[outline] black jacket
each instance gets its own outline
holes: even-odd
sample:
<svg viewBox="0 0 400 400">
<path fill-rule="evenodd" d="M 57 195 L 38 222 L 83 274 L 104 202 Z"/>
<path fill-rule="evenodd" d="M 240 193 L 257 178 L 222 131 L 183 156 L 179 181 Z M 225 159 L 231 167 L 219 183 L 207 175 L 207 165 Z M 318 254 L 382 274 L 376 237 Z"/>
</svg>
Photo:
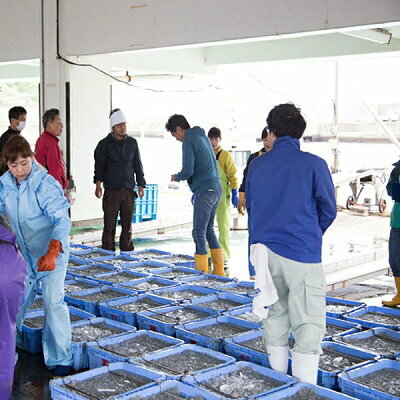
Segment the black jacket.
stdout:
<svg viewBox="0 0 400 400">
<path fill-rule="evenodd" d="M 252 153 L 248 158 L 246 166 L 243 172 L 243 177 L 242 182 L 239 188 L 239 192 L 245 192 L 246 180 L 249 166 L 252 160 L 260 155 L 265 153 L 266 151 L 264 147 L 259 151 L 254 153 Z"/>
<path fill-rule="evenodd" d="M 12 130 L 11 128 L 7 128 L 9 129 L 3 133 L 0 138 L 0 176 L 4 174 L 8 169 L 7 165 L 5 163 L 2 158 L 2 155 L 4 147 L 8 140 L 15 135 L 19 135 L 21 131 Z"/>
<path fill-rule="evenodd" d="M 115 190 L 126 189 L 134 189 L 136 182 L 138 186 L 145 187 L 146 184 L 138 145 L 136 139 L 127 135 L 122 139 L 117 141 L 111 132 L 108 136 L 100 141 L 97 146 L 94 153 L 95 163 L 94 183 L 101 180 L 105 189 Z"/>
</svg>

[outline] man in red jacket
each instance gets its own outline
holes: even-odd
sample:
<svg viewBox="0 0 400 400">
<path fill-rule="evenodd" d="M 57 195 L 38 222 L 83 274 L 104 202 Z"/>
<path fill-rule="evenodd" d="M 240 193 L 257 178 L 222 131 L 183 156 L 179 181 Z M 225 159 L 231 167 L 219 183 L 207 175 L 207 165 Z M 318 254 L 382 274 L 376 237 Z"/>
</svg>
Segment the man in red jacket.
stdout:
<svg viewBox="0 0 400 400">
<path fill-rule="evenodd" d="M 58 143 L 59 141 L 58 137 L 61 135 L 63 127 L 61 120 L 60 113 L 58 109 L 53 108 L 46 111 L 43 115 L 42 119 L 44 131 L 37 140 L 35 147 L 35 157 L 38 162 L 47 169 L 49 174 L 53 176 L 58 181 L 65 192 L 68 186 L 68 179 L 67 179 L 65 166 L 62 157 L 60 148 Z"/>
</svg>

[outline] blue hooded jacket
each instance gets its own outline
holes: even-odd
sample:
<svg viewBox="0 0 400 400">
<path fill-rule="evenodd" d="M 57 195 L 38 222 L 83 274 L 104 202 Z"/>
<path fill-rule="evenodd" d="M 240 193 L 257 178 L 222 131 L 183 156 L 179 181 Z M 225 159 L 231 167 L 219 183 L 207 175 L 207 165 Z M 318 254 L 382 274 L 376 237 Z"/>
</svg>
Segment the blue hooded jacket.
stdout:
<svg viewBox="0 0 400 400">
<path fill-rule="evenodd" d="M 29 176 L 18 186 L 14 177 L 9 170 L 0 179 L 0 215 L 7 213 L 9 218 L 21 252 L 27 263 L 27 271 L 30 276 L 42 275 L 49 272 L 37 272 L 37 263 L 39 258 L 47 253 L 49 243 L 52 238 L 62 242 L 62 252 L 56 259 L 56 271 L 67 268 L 69 252 L 69 235 L 71 223 L 68 213 L 69 205 L 58 182 L 40 165 L 33 160 L 32 170 Z"/>
<path fill-rule="evenodd" d="M 249 215 L 251 231 L 249 233 L 251 243 L 261 243 L 280 256 L 296 261 L 306 263 L 316 263 L 321 262 L 322 235 L 332 223 L 336 217 L 336 203 L 333 183 L 329 170 L 325 161 L 317 156 L 300 150 L 300 140 L 284 135 L 276 140 L 271 151 L 254 159 L 250 165 L 246 183 L 246 206 Z"/>
<path fill-rule="evenodd" d="M 215 190 L 221 187 L 216 158 L 211 145 L 202 128 L 196 126 L 186 131 L 182 146 L 182 169 L 176 176 L 177 181 L 187 180 L 190 188 L 193 193 L 201 193 L 211 189 Z"/>
</svg>

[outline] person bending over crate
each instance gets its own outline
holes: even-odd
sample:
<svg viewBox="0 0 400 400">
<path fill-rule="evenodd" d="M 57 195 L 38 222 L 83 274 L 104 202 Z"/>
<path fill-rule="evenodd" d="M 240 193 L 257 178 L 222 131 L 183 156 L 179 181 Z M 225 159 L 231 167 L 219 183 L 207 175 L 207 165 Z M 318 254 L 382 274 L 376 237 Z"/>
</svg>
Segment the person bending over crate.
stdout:
<svg viewBox="0 0 400 400">
<path fill-rule="evenodd" d="M 42 339 L 44 359 L 46 366 L 54 371 L 54 376 L 64 376 L 68 374 L 72 362 L 71 347 L 71 331 L 68 307 L 64 301 L 64 282 L 69 254 L 69 234 L 71 223 L 68 213 L 69 205 L 60 185 L 40 164 L 36 162 L 29 144 L 22 136 L 15 136 L 8 141 L 3 150 L 3 157 L 9 169 L 0 179 L 0 214 L 7 213 L 13 230 L 16 235 L 18 245 L 27 265 L 27 277 L 23 302 L 20 308 L 17 319 L 17 344 L 22 348 L 22 326 L 26 313 L 36 297 L 38 283 L 42 286 L 43 303 L 45 319 Z"/>
</svg>

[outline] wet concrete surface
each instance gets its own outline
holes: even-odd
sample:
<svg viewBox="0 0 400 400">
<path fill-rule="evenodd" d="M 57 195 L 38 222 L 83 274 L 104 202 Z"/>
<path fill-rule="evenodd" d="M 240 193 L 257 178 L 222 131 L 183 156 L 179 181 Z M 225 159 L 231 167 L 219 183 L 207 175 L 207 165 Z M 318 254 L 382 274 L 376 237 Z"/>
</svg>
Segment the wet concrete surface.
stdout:
<svg viewBox="0 0 400 400">
<path fill-rule="evenodd" d="M 44 400 L 51 399 L 48 383 L 52 376 L 51 372 L 45 367 L 43 359 L 43 355 L 39 354 L 33 355 L 19 349 L 17 350 L 19 358 L 15 368 L 13 388 L 13 395 L 10 400 Z"/>
</svg>

